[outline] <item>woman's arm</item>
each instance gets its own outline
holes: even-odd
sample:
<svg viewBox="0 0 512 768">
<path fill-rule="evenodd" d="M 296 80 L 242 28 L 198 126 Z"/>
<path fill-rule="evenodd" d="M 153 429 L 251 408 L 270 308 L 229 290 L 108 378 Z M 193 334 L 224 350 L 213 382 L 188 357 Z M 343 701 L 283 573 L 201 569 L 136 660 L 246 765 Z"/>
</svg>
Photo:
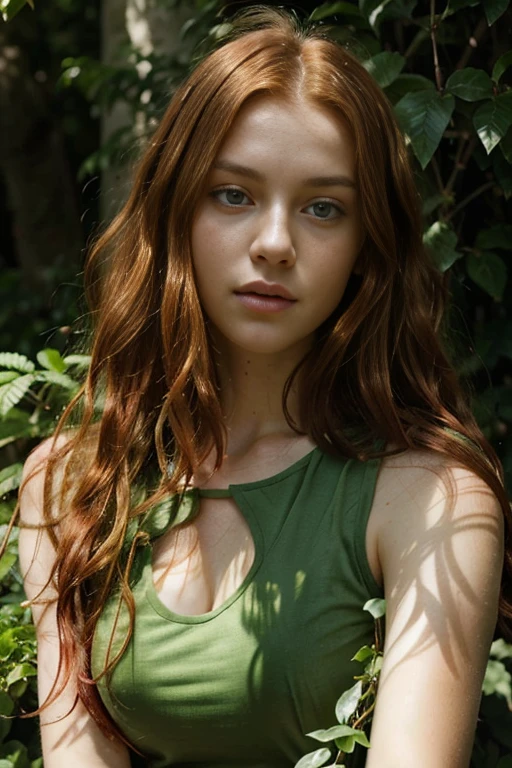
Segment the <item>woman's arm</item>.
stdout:
<svg viewBox="0 0 512 768">
<path fill-rule="evenodd" d="M 130 762 L 127 748 L 106 738 L 80 701 L 68 715 L 74 703 L 76 690 L 73 680 L 69 680 L 55 702 L 48 706 L 41 715 L 41 733 L 45 768 L 107 768 L 129 768 Z M 47 581 L 55 559 L 55 551 L 48 535 L 43 529 L 37 530 L 21 527 L 19 539 L 19 554 L 27 598 L 32 599 L 37 597 Z M 48 607 L 33 605 L 32 609 L 37 631 L 38 649 L 38 683 L 40 703 L 44 702 L 56 677 L 59 660 L 59 647 L 55 603 L 51 603 Z M 24 467 L 24 478 L 28 476 L 37 465 L 43 467 L 25 485 L 20 500 L 20 524 L 39 525 L 43 520 L 42 505 L 45 461 L 51 450 L 51 439 L 40 445 L 30 456 Z M 43 598 L 55 597 L 55 593 L 50 586 L 41 594 Z"/>
<path fill-rule="evenodd" d="M 497 617 L 497 606 L 503 558 L 503 515 L 496 498 L 482 480 L 466 469 L 450 467 L 422 451 L 391 458 L 383 467 L 378 487 L 378 551 L 383 574 L 387 604 L 385 650 L 367 768 L 469 768 L 484 673 Z"/>
</svg>

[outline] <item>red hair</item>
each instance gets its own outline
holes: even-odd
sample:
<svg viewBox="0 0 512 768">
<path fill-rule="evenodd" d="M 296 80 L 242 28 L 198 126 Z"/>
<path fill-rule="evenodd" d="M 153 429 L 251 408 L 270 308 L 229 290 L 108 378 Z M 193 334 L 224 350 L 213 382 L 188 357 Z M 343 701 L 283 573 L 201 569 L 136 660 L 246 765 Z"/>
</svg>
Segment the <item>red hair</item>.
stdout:
<svg viewBox="0 0 512 768">
<path fill-rule="evenodd" d="M 318 331 L 318 342 L 292 375 L 283 395 L 284 411 L 292 379 L 298 381 L 300 396 L 300 429 L 325 451 L 343 457 L 369 458 L 376 437 L 397 445 L 401 449 L 429 449 L 456 461 L 483 479 L 498 498 L 509 528 L 510 514 L 500 461 L 478 427 L 442 344 L 441 323 L 447 295 L 442 279 L 423 248 L 419 201 L 403 138 L 386 97 L 360 63 L 342 47 L 316 30 L 303 30 L 290 15 L 272 8 L 242 14 L 230 39 L 201 62 L 174 95 L 139 164 L 129 201 L 91 250 L 86 267 L 86 292 L 93 322 L 92 361 L 85 385 L 64 413 L 56 434 L 76 423 L 64 447 L 51 454 L 46 477 L 45 515 L 51 526 L 50 497 L 57 464 L 67 455 L 64 481 L 59 484 L 61 510 L 58 539 L 53 533 L 57 554 L 54 576 L 58 589 L 58 620 L 61 638 L 61 671 L 77 677 L 79 696 L 106 733 L 118 734 L 90 681 L 90 650 L 97 619 L 114 582 L 119 582 L 133 618 L 133 602 L 120 555 L 129 521 L 186 482 L 214 448 L 219 466 L 224 452 L 225 436 L 207 330 L 195 286 L 190 243 L 191 222 L 209 170 L 242 105 L 257 93 L 292 99 L 296 94 L 339 117 L 353 134 L 362 224 L 366 235 L 360 259 L 361 276 L 353 275 L 338 309 Z M 152 467 L 158 468 L 143 504 L 134 504 L 132 491 L 137 478 L 150 476 Z M 504 630 L 512 614 L 510 599 L 503 588 L 499 611 Z M 505 574 L 510 575 L 512 559 L 508 548 Z"/>
</svg>

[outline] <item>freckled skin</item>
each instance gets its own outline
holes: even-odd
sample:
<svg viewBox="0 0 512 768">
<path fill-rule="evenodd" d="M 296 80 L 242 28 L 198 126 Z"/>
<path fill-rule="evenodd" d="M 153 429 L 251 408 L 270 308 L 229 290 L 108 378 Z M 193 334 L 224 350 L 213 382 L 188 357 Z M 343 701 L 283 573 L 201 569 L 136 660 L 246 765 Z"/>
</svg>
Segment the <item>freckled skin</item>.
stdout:
<svg viewBox="0 0 512 768">
<path fill-rule="evenodd" d="M 200 299 L 219 340 L 252 353 L 277 354 L 293 350 L 299 360 L 311 345 L 315 331 L 334 310 L 341 299 L 361 247 L 362 236 L 356 188 L 340 184 L 315 186 L 308 182 L 313 177 L 345 176 L 354 181 L 354 148 L 349 132 L 342 122 L 329 113 L 303 101 L 291 102 L 265 95 L 253 98 L 240 112 L 216 159 L 255 170 L 263 179 L 256 180 L 232 170 L 212 169 L 193 221 L 192 236 L 193 260 Z M 271 313 L 255 312 L 243 305 L 234 291 L 255 280 L 281 284 L 297 300 L 283 311 Z"/>
</svg>

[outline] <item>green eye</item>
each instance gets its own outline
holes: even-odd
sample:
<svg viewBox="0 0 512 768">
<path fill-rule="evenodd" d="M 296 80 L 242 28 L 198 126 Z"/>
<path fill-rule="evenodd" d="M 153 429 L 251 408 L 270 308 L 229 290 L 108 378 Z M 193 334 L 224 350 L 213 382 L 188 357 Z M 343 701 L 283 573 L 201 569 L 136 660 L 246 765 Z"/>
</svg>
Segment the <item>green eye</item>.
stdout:
<svg viewBox="0 0 512 768">
<path fill-rule="evenodd" d="M 314 217 L 321 219 L 330 219 L 339 217 L 343 212 L 336 206 L 334 204 L 327 201 L 319 201 L 309 206 L 305 209 L 306 211 L 311 210 Z"/>
<path fill-rule="evenodd" d="M 241 190 L 234 188 L 226 188 L 224 189 L 216 190 L 213 194 L 222 204 L 233 206 L 238 206 L 246 204 L 249 202 L 249 198 Z"/>
</svg>

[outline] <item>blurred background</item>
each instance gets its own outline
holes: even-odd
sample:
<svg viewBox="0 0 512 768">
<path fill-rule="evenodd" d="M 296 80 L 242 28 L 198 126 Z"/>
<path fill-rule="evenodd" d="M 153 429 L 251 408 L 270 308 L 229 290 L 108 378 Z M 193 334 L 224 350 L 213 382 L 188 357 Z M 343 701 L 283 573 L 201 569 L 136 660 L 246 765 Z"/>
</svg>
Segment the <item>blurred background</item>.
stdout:
<svg viewBox="0 0 512 768">
<path fill-rule="evenodd" d="M 134 163 L 163 113 L 175 86 L 192 66 L 227 30 L 233 13 L 253 3 L 222 3 L 216 0 L 0 0 L 0 345 L 0 522 L 4 529 L 11 515 L 25 455 L 40 439 L 51 432 L 62 409 L 79 385 L 88 361 L 81 344 L 87 325 L 81 274 L 88 247 L 126 199 Z M 448 285 L 452 299 L 447 322 L 452 359 L 472 396 L 477 420 L 503 461 L 508 488 L 512 491 L 512 292 L 509 277 L 512 249 L 512 11 L 509 0 L 353 0 L 349 2 L 263 3 L 292 9 L 301 19 L 311 18 L 357 55 L 387 94 L 406 133 L 423 202 L 425 243 Z M 15 560 L 16 528 L 0 564 L 0 715 L 31 706 L 35 692 L 34 636 L 28 612 L 19 605 L 23 595 Z M 472 768 L 512 768 L 512 736 L 511 647 L 497 638 L 489 663 Z M 36 768 L 41 762 L 33 721 L 0 721 L 0 765 Z"/>
</svg>

